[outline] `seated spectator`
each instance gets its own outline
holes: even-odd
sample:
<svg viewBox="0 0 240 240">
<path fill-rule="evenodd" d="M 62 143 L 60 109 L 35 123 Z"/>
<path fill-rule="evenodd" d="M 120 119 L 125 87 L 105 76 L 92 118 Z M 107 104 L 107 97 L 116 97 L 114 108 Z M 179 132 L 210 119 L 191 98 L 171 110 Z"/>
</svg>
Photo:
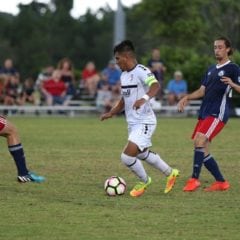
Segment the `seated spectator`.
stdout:
<svg viewBox="0 0 240 240">
<path fill-rule="evenodd" d="M 158 96 L 161 100 L 163 96 L 164 82 L 164 73 L 166 72 L 166 68 L 163 61 L 162 61 L 161 57 L 160 50 L 156 48 L 155 48 L 152 50 L 151 57 L 148 61 L 148 63 L 147 65 L 151 71 L 155 76 L 159 83 L 161 87 Z"/>
<path fill-rule="evenodd" d="M 184 96 L 187 94 L 187 83 L 184 79 L 183 81 L 183 75 L 181 71 L 175 71 L 174 75 L 174 79 L 170 80 L 167 86 L 167 96 L 168 104 L 171 105 L 176 105 L 179 100 Z"/>
<path fill-rule="evenodd" d="M 100 79 L 100 77 L 98 73 L 97 72 L 94 62 L 90 61 L 91 62 L 88 62 L 82 72 L 82 78 L 84 86 L 87 90 L 90 96 L 95 98 L 97 90 L 97 84 Z"/>
<path fill-rule="evenodd" d="M 28 103 L 32 104 L 37 105 L 39 104 L 39 100 L 36 95 L 35 92 L 34 86 L 34 82 L 32 78 L 28 78 L 24 81 L 22 90 L 20 94 L 19 101 L 19 105 L 26 105 L 24 104 Z"/>
<path fill-rule="evenodd" d="M 52 78 L 48 79 L 50 80 L 45 80 L 42 85 L 42 93 L 44 94 L 46 101 L 47 105 L 50 106 L 58 104 L 59 105 L 68 105 L 68 100 L 66 94 L 67 90 L 67 86 L 65 84 L 61 79 L 61 73 L 59 70 L 55 70 L 53 73 Z"/>
<path fill-rule="evenodd" d="M 112 107 L 112 93 L 110 89 L 110 87 L 107 81 L 103 79 L 101 79 L 98 83 L 98 87 L 96 99 L 96 105 L 98 110 L 103 113 L 108 112 Z"/>
<path fill-rule="evenodd" d="M 67 96 L 69 100 L 73 98 L 75 94 L 75 85 L 74 72 L 73 65 L 70 59 L 66 58 L 64 58 L 59 61 L 57 69 L 60 70 L 61 74 L 61 80 L 66 83 L 67 89 Z"/>
<path fill-rule="evenodd" d="M 35 87 L 36 95 L 38 98 L 38 102 L 41 103 L 45 100 L 45 97 L 43 93 L 42 92 L 42 88 L 43 82 L 51 78 L 54 70 L 54 67 L 51 65 L 47 65 L 49 66 L 44 67 L 38 75 L 38 76 L 35 83 Z"/>
<path fill-rule="evenodd" d="M 4 95 L 5 81 L 5 76 L 4 78 L 1 74 L 0 76 L 0 103 L 3 103 Z"/>
<path fill-rule="evenodd" d="M 4 101 L 3 99 L 4 105 L 17 105 L 18 103 L 20 89 L 20 85 L 18 76 L 14 75 L 10 75 L 5 77 L 4 97 Z"/>
</svg>

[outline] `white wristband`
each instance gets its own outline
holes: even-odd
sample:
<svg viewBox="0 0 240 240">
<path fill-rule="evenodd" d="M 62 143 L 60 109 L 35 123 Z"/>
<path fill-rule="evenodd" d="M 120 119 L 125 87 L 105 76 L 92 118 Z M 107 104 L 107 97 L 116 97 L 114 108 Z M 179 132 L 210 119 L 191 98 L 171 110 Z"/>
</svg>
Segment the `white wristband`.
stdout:
<svg viewBox="0 0 240 240">
<path fill-rule="evenodd" d="M 146 94 L 141 97 L 147 101 L 150 99 L 150 96 Z"/>
</svg>

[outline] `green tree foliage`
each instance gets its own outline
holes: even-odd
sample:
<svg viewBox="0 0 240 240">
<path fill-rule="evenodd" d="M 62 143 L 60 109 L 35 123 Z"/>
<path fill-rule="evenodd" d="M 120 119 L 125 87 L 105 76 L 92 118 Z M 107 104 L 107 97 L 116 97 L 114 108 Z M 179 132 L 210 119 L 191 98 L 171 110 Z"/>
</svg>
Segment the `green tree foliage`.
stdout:
<svg viewBox="0 0 240 240">
<path fill-rule="evenodd" d="M 191 90 L 199 86 L 199 82 L 207 66 L 214 61 L 213 50 L 213 41 L 216 36 L 225 35 L 231 39 L 235 48 L 239 48 L 240 42 L 239 32 L 240 26 L 239 12 L 240 8 L 240 2 L 233 0 L 161 0 L 143 0 L 129 9 L 125 9 L 127 18 L 127 37 L 135 43 L 138 55 L 141 61 L 145 64 L 150 55 L 152 48 L 159 48 L 163 59 L 167 67 L 166 79 L 170 79 L 176 69 L 182 70 Z M 94 60 L 100 71 L 112 56 L 113 32 L 113 26 L 114 12 L 108 7 L 102 8 L 95 14 L 89 11 L 78 19 L 71 18 L 70 11 L 73 5 L 73 0 L 54 0 L 55 8 L 46 4 L 34 1 L 30 4 L 20 5 L 20 13 L 16 16 L 0 13 L 0 58 L 1 64 L 6 57 L 13 58 L 23 77 L 30 76 L 36 76 L 42 67 L 49 64 L 55 65 L 63 57 L 69 57 L 74 63 L 75 69 L 81 70 L 87 61 Z M 237 50 L 234 59 L 240 63 L 240 55 Z"/>
</svg>

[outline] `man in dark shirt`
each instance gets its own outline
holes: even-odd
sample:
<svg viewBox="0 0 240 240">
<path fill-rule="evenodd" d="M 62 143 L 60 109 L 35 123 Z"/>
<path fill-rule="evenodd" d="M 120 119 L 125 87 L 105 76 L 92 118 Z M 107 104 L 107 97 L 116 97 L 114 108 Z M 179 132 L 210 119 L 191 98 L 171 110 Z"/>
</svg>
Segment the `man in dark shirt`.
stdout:
<svg viewBox="0 0 240 240">
<path fill-rule="evenodd" d="M 202 80 L 200 88 L 192 93 L 187 95 L 180 100 L 178 105 L 179 111 L 183 111 L 188 101 L 194 99 L 203 98 L 199 114 L 198 122 L 193 133 L 192 138 L 194 141 L 194 145 L 195 149 L 194 154 L 193 170 L 192 177 L 187 182 L 182 191 L 195 191 L 200 185 L 199 177 L 202 165 L 203 163 L 205 166 L 214 177 L 216 181 L 209 187 L 204 189 L 207 191 L 220 191 L 229 189 L 230 185 L 224 178 L 214 158 L 209 152 L 209 146 L 212 139 L 222 130 L 229 118 L 229 105 L 232 88 L 240 94 L 240 71 L 239 66 L 230 61 L 229 57 L 232 53 L 231 43 L 226 37 L 220 37 L 214 41 L 214 51 L 217 64 L 209 67 Z"/>
</svg>

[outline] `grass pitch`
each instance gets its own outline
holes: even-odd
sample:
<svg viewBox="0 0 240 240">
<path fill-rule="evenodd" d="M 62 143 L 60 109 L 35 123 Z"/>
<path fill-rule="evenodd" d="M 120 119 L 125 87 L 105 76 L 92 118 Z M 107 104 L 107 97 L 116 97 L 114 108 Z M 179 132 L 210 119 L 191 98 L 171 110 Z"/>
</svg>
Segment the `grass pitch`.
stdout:
<svg viewBox="0 0 240 240">
<path fill-rule="evenodd" d="M 172 166 L 180 169 L 181 175 L 173 191 L 164 195 L 165 177 L 156 170 L 145 164 L 147 171 L 152 178 L 153 183 L 142 197 L 134 199 L 129 196 L 129 190 L 135 183 L 137 179 L 120 161 L 120 155 L 127 139 L 127 127 L 124 118 L 115 118 L 101 123 L 96 117 L 71 119 L 67 118 L 14 118 L 10 119 L 18 126 L 29 168 L 47 177 L 47 181 L 42 184 L 29 183 L 25 184 L 20 184 L 15 181 L 16 172 L 14 164 L 7 150 L 5 140 L 1 138 L 0 147 L 1 151 L 0 200 L 0 239 L 9 240 L 30 240 L 38 239 L 59 240 L 63 239 L 74 240 L 158 240 L 162 239 L 175 240 L 240 240 L 239 231 L 240 216 L 239 195 L 240 191 L 239 180 L 240 153 L 239 148 L 239 119 L 231 119 L 228 125 L 212 144 L 211 152 L 218 161 L 225 176 L 231 183 L 231 189 L 226 192 L 204 193 L 203 187 L 209 185 L 213 180 L 204 168 L 201 175 L 202 186 L 197 192 L 191 193 L 182 192 L 183 185 L 191 174 L 193 149 L 190 136 L 196 121 L 195 119 L 159 119 L 157 129 L 153 139 L 153 146 L 152 150 L 157 152 Z M 128 189 L 127 193 L 120 197 L 109 197 L 104 194 L 103 185 L 105 179 L 112 175 L 117 175 L 122 177 L 126 180 Z"/>
</svg>

